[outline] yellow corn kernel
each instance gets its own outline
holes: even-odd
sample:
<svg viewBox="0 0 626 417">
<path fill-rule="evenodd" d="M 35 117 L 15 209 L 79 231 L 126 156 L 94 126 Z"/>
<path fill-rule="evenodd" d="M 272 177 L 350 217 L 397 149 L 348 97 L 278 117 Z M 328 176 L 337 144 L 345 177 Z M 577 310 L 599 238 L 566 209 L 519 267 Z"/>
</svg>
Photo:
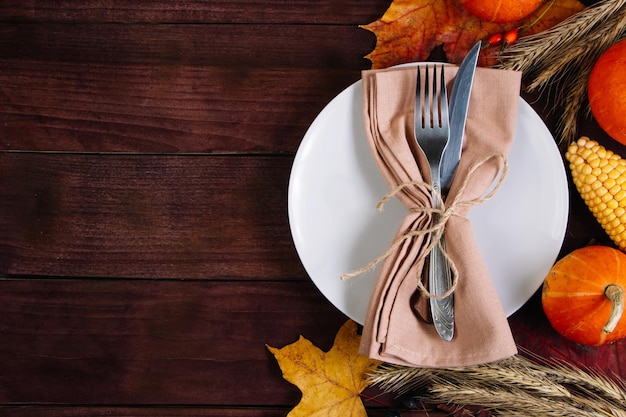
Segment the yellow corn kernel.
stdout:
<svg viewBox="0 0 626 417">
<path fill-rule="evenodd" d="M 594 183 L 596 180 L 595 176 L 594 176 L 591 174 L 588 175 L 583 177 L 582 178 L 583 182 L 590 185 Z"/>
<path fill-rule="evenodd" d="M 581 196 L 607 234 L 619 248 L 626 252 L 626 159 L 610 150 L 606 149 L 595 141 L 587 137 L 583 136 L 569 146 L 565 154 L 572 176 L 573 182 Z"/>
<path fill-rule="evenodd" d="M 615 194 L 618 190 L 619 192 L 620 187 L 616 185 L 616 183 L 615 179 L 609 178 L 607 177 L 603 182 L 605 186 L 605 187 L 609 189 L 609 192 L 615 188 L 617 188 L 617 190 L 611 194 Z"/>
<path fill-rule="evenodd" d="M 602 213 L 601 213 L 603 217 L 608 218 L 611 216 L 614 218 L 617 217 L 613 210 L 607 205 L 607 207 L 604 211 L 603 209 Z"/>
<path fill-rule="evenodd" d="M 621 191 L 621 187 L 619 185 L 615 184 L 615 182 L 609 179 L 606 181 L 605 182 L 605 186 L 610 187 L 609 190 L 610 193 L 614 196 L 615 196 Z"/>
<path fill-rule="evenodd" d="M 597 179 L 598 178 L 594 176 L 594 181 L 591 185 L 592 191 L 593 189 L 596 193 L 598 195 L 603 195 L 606 190 L 601 194 L 599 190 L 602 188 L 604 188 L 603 185 L 603 183 Z"/>
</svg>

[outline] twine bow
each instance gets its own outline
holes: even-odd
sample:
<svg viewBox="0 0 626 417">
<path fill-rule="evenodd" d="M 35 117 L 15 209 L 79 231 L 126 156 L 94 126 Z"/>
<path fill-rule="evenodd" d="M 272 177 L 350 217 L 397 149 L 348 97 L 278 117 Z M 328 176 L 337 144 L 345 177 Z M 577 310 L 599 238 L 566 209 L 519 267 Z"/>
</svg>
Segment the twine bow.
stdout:
<svg viewBox="0 0 626 417">
<path fill-rule="evenodd" d="M 417 258 L 416 263 L 423 261 L 435 246 L 439 246 L 448 262 L 452 273 L 452 284 L 448 291 L 441 295 L 432 294 L 426 289 L 421 279 L 417 280 L 418 289 L 428 298 L 444 299 L 456 290 L 459 272 L 455 264 L 441 243 L 441 239 L 444 233 L 447 222 L 453 216 L 466 217 L 459 213 L 461 209 L 484 203 L 493 197 L 502 185 L 508 171 L 508 161 L 502 153 L 495 152 L 474 163 L 470 168 L 453 200 L 446 206 L 443 196 L 434 190 L 431 184 L 420 180 L 409 181 L 400 184 L 383 197 L 377 204 L 377 209 L 382 210 L 385 204 L 398 193 L 407 187 L 414 186 L 422 187 L 428 190 L 434 198 L 440 203 L 438 208 L 421 206 L 410 208 L 411 213 L 436 214 L 437 220 L 428 228 L 408 231 L 394 240 L 385 252 L 360 269 L 343 274 L 340 279 L 346 280 L 371 270 L 388 257 L 407 240 L 424 235 L 428 243 Z M 500 175 L 497 182 L 490 192 L 483 196 L 469 200 L 460 200 L 471 178 L 482 165 L 495 158 L 501 159 L 503 163 L 502 167 L 499 171 Z"/>
</svg>

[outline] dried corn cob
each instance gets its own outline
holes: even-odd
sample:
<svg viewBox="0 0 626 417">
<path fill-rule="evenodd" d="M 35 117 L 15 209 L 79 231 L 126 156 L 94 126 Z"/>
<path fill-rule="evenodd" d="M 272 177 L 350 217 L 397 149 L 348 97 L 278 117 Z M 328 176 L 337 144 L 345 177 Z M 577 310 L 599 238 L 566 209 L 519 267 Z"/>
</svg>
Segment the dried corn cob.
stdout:
<svg viewBox="0 0 626 417">
<path fill-rule="evenodd" d="M 583 136 L 569 146 L 565 155 L 570 164 L 570 168 L 575 186 L 585 202 L 600 224 L 617 246 L 622 250 L 626 250 L 626 161 L 612 151 L 606 149 L 590 138 Z"/>
</svg>

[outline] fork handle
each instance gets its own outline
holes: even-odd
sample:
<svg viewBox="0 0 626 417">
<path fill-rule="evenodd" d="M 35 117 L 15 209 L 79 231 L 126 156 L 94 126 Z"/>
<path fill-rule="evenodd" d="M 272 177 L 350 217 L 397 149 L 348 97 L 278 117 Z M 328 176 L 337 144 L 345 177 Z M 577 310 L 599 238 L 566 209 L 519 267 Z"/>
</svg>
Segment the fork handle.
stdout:
<svg viewBox="0 0 626 417">
<path fill-rule="evenodd" d="M 439 246 L 435 246 L 431 251 L 430 255 L 429 270 L 429 292 L 434 295 L 439 296 L 445 294 L 450 288 L 452 284 L 451 271 L 446 258 Z M 454 333 L 454 298 L 452 293 L 443 299 L 430 298 L 430 305 L 432 317 L 435 328 L 442 339 L 448 341 L 452 340 Z M 445 241 L 442 236 L 441 244 L 445 249 Z"/>
<path fill-rule="evenodd" d="M 441 248 L 445 248 L 445 239 L 443 234 L 440 241 L 441 246 L 435 245 L 430 252 L 428 276 L 429 278 L 429 292 L 433 295 L 440 296 L 446 293 L 450 288 L 452 284 L 451 270 L 448 261 Z M 431 314 L 436 331 L 443 340 L 451 341 L 454 334 L 454 298 L 452 294 L 442 299 L 430 297 L 430 302 Z M 439 208 L 440 182 L 436 170 L 432 177 L 434 204 L 435 208 Z M 434 222 L 438 221 L 439 215 L 435 213 Z"/>
</svg>

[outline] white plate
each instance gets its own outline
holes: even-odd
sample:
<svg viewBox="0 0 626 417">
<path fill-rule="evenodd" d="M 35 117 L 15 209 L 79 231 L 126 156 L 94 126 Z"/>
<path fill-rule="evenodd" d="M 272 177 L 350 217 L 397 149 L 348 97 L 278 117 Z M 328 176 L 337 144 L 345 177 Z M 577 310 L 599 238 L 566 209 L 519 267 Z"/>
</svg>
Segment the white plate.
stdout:
<svg viewBox="0 0 626 417">
<path fill-rule="evenodd" d="M 308 129 L 297 152 L 290 177 L 288 201 L 290 226 L 296 249 L 307 272 L 317 287 L 330 302 L 351 319 L 363 325 L 368 302 L 380 268 L 342 282 L 341 274 L 361 268 L 386 250 L 406 213 L 404 206 L 396 199 L 389 201 L 382 212 L 376 210 L 375 205 L 389 190 L 371 156 L 365 135 L 362 113 L 362 82 L 358 81 L 342 92 L 327 105 Z M 515 138 L 509 156 L 509 170 L 503 186 L 491 200 L 472 209 L 470 216 L 479 248 L 485 261 L 506 314 L 510 315 L 525 303 L 540 286 L 557 257 L 564 237 L 568 214 L 568 189 L 564 165 L 551 134 L 534 110 L 520 98 Z"/>
</svg>

